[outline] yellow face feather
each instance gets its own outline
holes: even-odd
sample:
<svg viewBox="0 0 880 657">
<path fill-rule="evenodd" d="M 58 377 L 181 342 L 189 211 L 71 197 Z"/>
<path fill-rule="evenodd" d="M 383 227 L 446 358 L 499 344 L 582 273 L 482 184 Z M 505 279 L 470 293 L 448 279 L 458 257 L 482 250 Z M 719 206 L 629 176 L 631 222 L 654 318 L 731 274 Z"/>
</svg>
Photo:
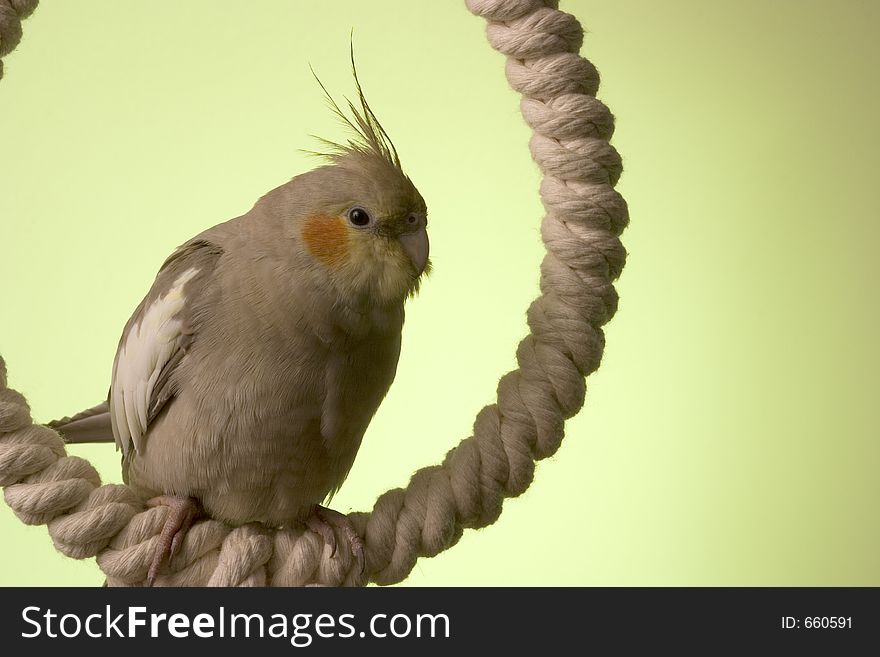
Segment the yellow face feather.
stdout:
<svg viewBox="0 0 880 657">
<path fill-rule="evenodd" d="M 417 287 L 417 278 L 413 277 L 409 259 L 396 239 L 391 240 L 377 236 L 370 231 L 360 230 L 351 226 L 344 215 L 315 214 L 306 218 L 302 225 L 302 240 L 311 255 L 325 266 L 338 285 L 354 294 L 365 292 L 378 301 L 385 303 L 402 299 Z"/>
</svg>

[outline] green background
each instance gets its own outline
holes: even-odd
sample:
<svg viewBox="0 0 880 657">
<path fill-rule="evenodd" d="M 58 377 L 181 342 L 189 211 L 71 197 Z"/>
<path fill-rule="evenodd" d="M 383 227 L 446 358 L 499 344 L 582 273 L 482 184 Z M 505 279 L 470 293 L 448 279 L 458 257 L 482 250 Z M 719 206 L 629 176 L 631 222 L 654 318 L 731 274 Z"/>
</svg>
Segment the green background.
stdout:
<svg viewBox="0 0 880 657">
<path fill-rule="evenodd" d="M 618 117 L 615 143 L 626 163 L 619 189 L 630 202 L 631 226 L 623 236 L 631 257 L 619 285 L 621 309 L 608 328 L 604 366 L 589 380 L 587 406 L 570 424 L 558 455 L 539 465 L 534 485 L 488 529 L 466 533 L 454 550 L 418 564 L 407 583 L 418 585 L 880 585 L 880 453 L 877 424 L 878 219 L 880 4 L 872 1 L 618 2 L 571 0 L 561 4 L 589 29 L 583 51 L 604 75 L 600 95 Z M 366 509 L 384 489 L 404 484 L 414 469 L 437 461 L 469 431 L 475 412 L 493 399 L 496 380 L 514 365 L 514 346 L 526 330 L 524 311 L 536 292 L 540 257 L 538 173 L 526 150 L 529 133 L 503 75 L 503 58 L 486 44 L 483 23 L 458 2 L 379 0 L 324 3 L 197 1 L 169 5 L 130 1 L 42 2 L 0 82 L 0 349 L 9 364 L 10 384 L 27 394 L 37 419 L 46 420 L 96 404 L 105 393 L 119 332 L 167 254 L 197 231 L 246 211 L 261 194 L 316 163 L 296 149 L 315 147 L 308 134 L 342 137 L 309 72 L 309 61 L 335 94 L 352 92 L 347 46 L 352 27 L 364 87 L 429 205 L 435 273 L 410 307 L 398 379 L 370 428 L 352 474 L 334 503 L 341 510 Z M 55 553 L 44 527 L 27 528 L 0 504 L 0 585 L 101 584 L 94 561 L 74 562 Z M 110 445 L 71 449 L 95 462 L 105 481 L 119 481 L 118 458 Z"/>
</svg>

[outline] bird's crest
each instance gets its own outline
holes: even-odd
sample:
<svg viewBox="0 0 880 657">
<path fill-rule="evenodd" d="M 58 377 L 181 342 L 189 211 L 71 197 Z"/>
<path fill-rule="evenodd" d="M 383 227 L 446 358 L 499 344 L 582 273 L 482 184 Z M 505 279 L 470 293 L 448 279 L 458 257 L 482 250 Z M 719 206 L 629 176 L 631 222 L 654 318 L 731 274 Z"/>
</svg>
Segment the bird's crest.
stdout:
<svg viewBox="0 0 880 657">
<path fill-rule="evenodd" d="M 335 142 L 318 136 L 312 135 L 330 149 L 328 152 L 306 151 L 312 154 L 328 158 L 334 161 L 352 154 L 361 154 L 372 155 L 380 158 L 398 170 L 401 170 L 400 158 L 393 143 L 368 103 L 359 80 L 355 60 L 353 43 L 350 54 L 353 74 L 360 108 L 345 96 L 345 101 L 351 113 L 351 118 L 343 111 L 310 65 L 312 73 L 321 88 L 332 111 L 343 123 L 354 132 L 354 136 L 345 143 Z"/>
</svg>

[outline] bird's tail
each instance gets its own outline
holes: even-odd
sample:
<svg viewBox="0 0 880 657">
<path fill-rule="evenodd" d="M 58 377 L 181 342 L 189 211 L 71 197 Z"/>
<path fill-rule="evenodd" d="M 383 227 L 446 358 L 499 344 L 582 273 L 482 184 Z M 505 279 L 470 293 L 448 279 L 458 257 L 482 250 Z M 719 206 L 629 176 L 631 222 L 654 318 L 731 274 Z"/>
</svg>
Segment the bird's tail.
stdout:
<svg viewBox="0 0 880 657">
<path fill-rule="evenodd" d="M 105 401 L 98 405 L 81 412 L 71 417 L 67 417 L 49 422 L 47 426 L 59 431 L 66 443 L 91 443 L 114 442 L 109 408 L 109 404 Z"/>
</svg>

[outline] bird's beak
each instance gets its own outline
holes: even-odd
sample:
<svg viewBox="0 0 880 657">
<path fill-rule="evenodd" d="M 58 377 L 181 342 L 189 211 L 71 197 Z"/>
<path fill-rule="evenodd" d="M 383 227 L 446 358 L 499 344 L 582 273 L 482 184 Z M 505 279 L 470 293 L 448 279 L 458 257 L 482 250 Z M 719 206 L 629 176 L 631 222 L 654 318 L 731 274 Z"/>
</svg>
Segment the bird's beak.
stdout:
<svg viewBox="0 0 880 657">
<path fill-rule="evenodd" d="M 405 252 L 409 258 L 419 276 L 424 272 L 429 256 L 429 242 L 426 227 L 422 226 L 416 231 L 400 235 L 399 240 Z"/>
</svg>

